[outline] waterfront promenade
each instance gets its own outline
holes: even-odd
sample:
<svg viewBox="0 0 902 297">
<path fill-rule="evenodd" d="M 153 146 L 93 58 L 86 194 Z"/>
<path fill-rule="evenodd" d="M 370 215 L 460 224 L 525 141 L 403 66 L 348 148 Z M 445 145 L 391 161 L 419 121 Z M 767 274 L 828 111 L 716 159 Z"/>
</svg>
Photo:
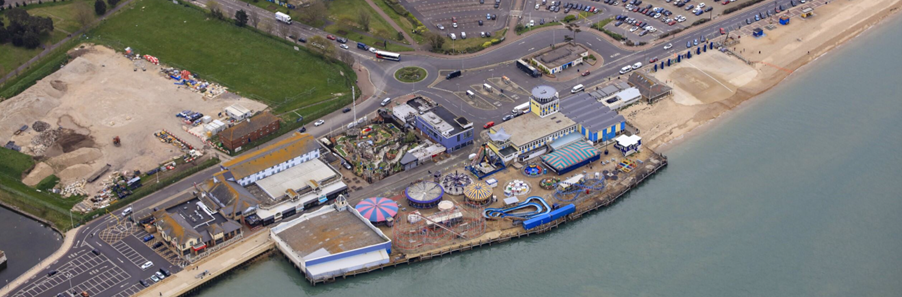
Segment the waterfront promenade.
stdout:
<svg viewBox="0 0 902 297">
<path fill-rule="evenodd" d="M 233 245 L 198 263 L 188 266 L 183 270 L 140 292 L 137 296 L 145 297 L 156 296 L 180 296 L 186 294 L 234 268 L 273 248 L 273 242 L 269 237 L 268 229 L 262 229 L 256 231 L 253 235 L 247 236 L 240 242 Z"/>
</svg>

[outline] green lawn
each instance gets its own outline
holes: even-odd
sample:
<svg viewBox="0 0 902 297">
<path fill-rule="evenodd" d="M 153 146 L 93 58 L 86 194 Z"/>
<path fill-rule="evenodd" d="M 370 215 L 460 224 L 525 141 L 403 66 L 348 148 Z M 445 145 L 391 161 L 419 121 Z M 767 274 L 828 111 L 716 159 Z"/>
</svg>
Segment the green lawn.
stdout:
<svg viewBox="0 0 902 297">
<path fill-rule="evenodd" d="M 33 159 L 28 155 L 4 148 L 0 148 L 0 160 L 4 160 L 0 164 L 0 175 L 4 175 L 15 178 L 20 178 L 23 172 L 31 168 L 35 163 Z"/>
<path fill-rule="evenodd" d="M 75 0 L 66 2 L 48 2 L 41 4 L 35 4 L 23 7 L 32 16 L 52 17 L 55 30 L 49 34 L 40 37 L 42 44 L 49 45 L 55 43 L 64 38 L 70 33 L 77 31 L 81 26 L 74 20 L 74 11 L 73 6 L 79 2 L 86 2 L 89 0 Z M 31 50 L 20 47 L 14 47 L 9 43 L 0 45 L 0 76 L 4 76 L 33 57 L 39 54 L 42 50 L 41 48 L 31 49 Z M 4 25 L 8 25 L 8 21 L 3 17 L 5 10 L 0 12 L 0 19 L 2 19 Z M 93 11 L 93 6 L 91 5 L 91 11 Z"/>
<path fill-rule="evenodd" d="M 367 4 L 361 0 L 334 0 L 328 2 L 328 18 L 335 24 L 325 27 L 326 31 L 337 35 L 364 42 L 368 44 L 373 43 L 377 39 L 370 38 L 362 38 L 360 33 L 353 36 L 351 29 L 356 30 L 363 31 L 363 26 L 359 25 L 358 16 L 361 11 L 368 13 L 370 16 L 369 34 L 382 40 L 393 40 L 407 44 L 406 40 L 398 39 L 398 32 L 391 27 L 389 23 Z M 368 42 L 364 40 L 369 39 Z"/>
<path fill-rule="evenodd" d="M 422 35 L 413 33 L 412 32 L 415 28 L 411 21 L 397 13 L 382 0 L 374 0 L 373 2 L 387 15 L 406 32 L 418 43 L 424 43 L 424 38 Z"/>
<path fill-rule="evenodd" d="M 339 93 L 348 93 L 351 86 L 356 79 L 356 74 L 344 64 L 326 61 L 302 47 L 298 52 L 287 41 L 260 34 L 251 29 L 238 27 L 229 22 L 211 19 L 198 8 L 178 6 L 163 1 L 145 0 L 136 0 L 131 7 L 125 9 L 117 16 L 107 20 L 91 33 L 92 40 L 119 49 L 129 46 L 142 53 L 157 56 L 163 64 L 187 69 L 203 78 L 223 84 L 240 95 L 262 101 L 270 106 L 279 114 L 335 97 Z"/>
</svg>

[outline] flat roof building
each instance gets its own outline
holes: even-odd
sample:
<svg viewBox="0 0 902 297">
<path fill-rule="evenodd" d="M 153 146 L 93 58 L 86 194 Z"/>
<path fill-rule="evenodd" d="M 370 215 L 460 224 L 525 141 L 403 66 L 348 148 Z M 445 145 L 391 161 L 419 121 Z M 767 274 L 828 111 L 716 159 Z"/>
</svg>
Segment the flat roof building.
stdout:
<svg viewBox="0 0 902 297">
<path fill-rule="evenodd" d="M 223 146 L 233 151 L 240 151 L 241 147 L 249 143 L 265 136 L 276 132 L 280 127 L 280 122 L 279 118 L 267 111 L 261 113 L 248 119 L 241 121 L 235 125 L 226 129 L 219 133 L 220 140 Z"/>
<path fill-rule="evenodd" d="M 391 250 L 391 240 L 355 209 L 347 204 L 346 200 L 343 196 L 336 199 L 334 204 L 306 214 L 272 228 L 269 233 L 281 252 L 311 280 L 319 280 L 339 276 L 344 273 L 388 263 Z"/>
<path fill-rule="evenodd" d="M 547 73 L 554 74 L 576 65 L 582 63 L 584 58 L 588 56 L 588 49 L 579 44 L 572 44 L 568 43 L 557 47 L 541 52 L 534 56 L 531 60 L 539 69 L 543 69 Z"/>
<path fill-rule="evenodd" d="M 578 124 L 580 133 L 587 139 L 593 142 L 599 142 L 611 140 L 625 128 L 625 118 L 621 115 L 617 114 L 614 110 L 595 100 L 591 95 L 585 93 L 582 93 L 567 97 L 561 100 L 561 113 Z"/>
<path fill-rule="evenodd" d="M 501 156 L 506 163 L 515 157 L 522 156 L 521 160 L 529 159 L 546 152 L 545 145 L 561 137 L 577 132 L 577 123 L 562 114 L 558 114 L 543 118 L 533 113 L 528 113 L 495 126 L 489 129 L 490 140 L 488 144 L 490 149 Z"/>
<path fill-rule="evenodd" d="M 429 110 L 416 116 L 415 127 L 428 137 L 444 146 L 448 152 L 456 151 L 473 143 L 474 136 L 472 123 L 464 117 L 455 115 L 442 106 L 437 106 Z"/>
</svg>

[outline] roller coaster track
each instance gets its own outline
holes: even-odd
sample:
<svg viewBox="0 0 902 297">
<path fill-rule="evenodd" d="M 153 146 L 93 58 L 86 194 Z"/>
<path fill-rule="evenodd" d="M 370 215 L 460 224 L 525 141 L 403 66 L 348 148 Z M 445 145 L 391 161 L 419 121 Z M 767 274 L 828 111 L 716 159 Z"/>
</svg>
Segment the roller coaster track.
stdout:
<svg viewBox="0 0 902 297">
<path fill-rule="evenodd" d="M 556 191 L 553 195 L 556 199 L 562 202 L 572 202 L 577 200 L 582 195 L 584 191 L 588 190 L 595 191 L 599 191 L 603 190 L 605 186 L 604 179 L 586 179 L 586 182 L 582 184 L 573 184 L 562 182 L 560 182 L 554 186 L 557 187 L 562 184 L 571 186 L 577 188 L 572 190 L 566 191 Z M 566 196 L 571 194 L 575 194 L 572 198 L 568 199 L 562 198 Z"/>
</svg>

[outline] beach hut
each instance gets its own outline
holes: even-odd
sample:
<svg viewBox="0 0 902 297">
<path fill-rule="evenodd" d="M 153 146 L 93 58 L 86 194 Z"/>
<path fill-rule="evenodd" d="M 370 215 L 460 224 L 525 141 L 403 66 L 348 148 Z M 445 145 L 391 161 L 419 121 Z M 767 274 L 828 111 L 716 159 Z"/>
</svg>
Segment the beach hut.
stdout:
<svg viewBox="0 0 902 297">
<path fill-rule="evenodd" d="M 788 25 L 790 23 L 790 19 L 789 17 L 784 15 L 785 16 L 780 17 L 779 22 L 782 25 Z"/>
<path fill-rule="evenodd" d="M 753 29 L 753 37 L 760 37 L 764 35 L 764 33 L 762 29 L 760 28 L 757 28 Z"/>
</svg>

